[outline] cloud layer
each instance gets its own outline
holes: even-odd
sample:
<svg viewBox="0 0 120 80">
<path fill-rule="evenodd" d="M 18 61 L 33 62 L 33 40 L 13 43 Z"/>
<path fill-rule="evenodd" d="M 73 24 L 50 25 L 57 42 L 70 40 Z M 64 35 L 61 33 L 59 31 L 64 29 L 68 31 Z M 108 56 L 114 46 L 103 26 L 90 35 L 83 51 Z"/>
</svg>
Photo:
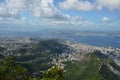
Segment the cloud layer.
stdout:
<svg viewBox="0 0 120 80">
<path fill-rule="evenodd" d="M 64 1 L 59 3 L 59 6 L 63 9 L 71 9 L 75 10 L 73 9 L 77 10 L 88 11 L 93 9 L 93 7 L 92 3 L 91 3 L 88 1 L 84 1 L 80 0 L 82 1 L 76 0 L 66 0 Z"/>
<path fill-rule="evenodd" d="M 62 16 L 57 10 L 54 6 L 53 4 L 53 0 L 7 0 L 4 2 L 0 3 L 0 16 L 3 17 L 15 17 L 23 13 L 24 12 L 28 12 L 34 16 L 39 17 L 43 17 L 43 18 L 45 17 L 50 18 L 58 16 L 62 17 Z"/>
<path fill-rule="evenodd" d="M 112 21 L 107 17 L 103 17 L 102 21 L 105 23 L 110 23 Z"/>
<path fill-rule="evenodd" d="M 59 3 L 59 6 L 63 9 L 67 9 L 80 10 L 84 11 L 97 10 L 102 10 L 104 8 L 108 8 L 110 10 L 120 10 L 120 0 L 94 0 L 94 2 L 92 2 L 89 0 L 66 0 L 64 1 Z"/>
<path fill-rule="evenodd" d="M 86 25 L 91 22 L 88 21 L 83 19 L 79 16 L 75 17 L 77 16 L 69 16 L 71 15 L 61 13 L 53 4 L 54 1 L 52 0 L 5 0 L 4 2 L 0 2 L 0 22 L 3 23 L 30 23 L 35 22 L 35 24 L 50 24 L 48 23 L 52 24 L 50 23 L 57 24 L 82 24 Z M 28 22 L 25 16 L 23 18 L 24 13 L 25 13 L 29 14 L 35 18 L 37 19 L 33 21 L 31 21 L 29 20 Z M 89 2 L 88 5 L 89 7 Z"/>
<path fill-rule="evenodd" d="M 88 26 L 94 24 L 94 23 L 90 21 L 83 17 L 79 16 L 72 16 L 68 14 L 64 14 L 53 4 L 54 2 L 54 0 L 5 0 L 1 2 L 0 3 L 0 23 L 7 23 L 24 24 L 29 24 L 27 23 L 34 24 L 41 24 L 39 25 L 45 24 L 49 25 L 51 24 L 60 25 L 58 24 L 71 25 L 77 25 Z M 60 8 L 65 9 L 69 9 L 83 11 L 100 10 L 106 8 L 112 11 L 117 10 L 119 11 L 120 9 L 120 0 L 96 0 L 93 2 L 90 1 L 92 0 L 66 0 L 58 2 Z M 102 21 L 105 23 L 108 23 L 110 21 L 108 17 L 103 17 Z M 25 14 L 29 15 L 27 18 Z M 28 18 L 29 16 L 29 20 Z"/>
</svg>

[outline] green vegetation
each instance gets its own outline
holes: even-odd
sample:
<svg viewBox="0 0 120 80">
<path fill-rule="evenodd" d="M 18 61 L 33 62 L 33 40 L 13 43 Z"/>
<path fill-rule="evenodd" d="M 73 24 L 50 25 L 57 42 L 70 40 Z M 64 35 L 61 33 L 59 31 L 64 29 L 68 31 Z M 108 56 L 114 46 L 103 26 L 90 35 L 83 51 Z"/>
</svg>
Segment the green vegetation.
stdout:
<svg viewBox="0 0 120 80">
<path fill-rule="evenodd" d="M 99 53 L 96 57 L 96 54 L 89 54 L 86 56 L 86 60 L 85 60 L 82 62 L 74 62 L 76 61 L 72 62 L 67 62 L 66 65 L 67 65 L 66 67 L 67 73 L 66 71 L 65 76 L 66 80 L 120 80 L 119 76 L 113 73 L 107 66 L 108 63 L 112 61 L 108 58 L 103 57 L 102 55 L 102 58 L 100 54 Z M 97 56 L 100 55 L 99 57 Z"/>
<path fill-rule="evenodd" d="M 106 55 L 101 53 L 101 52 L 96 50 L 96 51 L 93 52 L 93 54 L 97 56 L 99 58 L 104 59 L 105 57 L 105 59 L 109 57 L 107 56 Z"/>
<path fill-rule="evenodd" d="M 47 70 L 44 74 L 44 76 L 42 80 L 65 80 L 64 77 L 63 69 L 62 69 L 57 66 L 53 66 L 53 67 Z"/>
<path fill-rule="evenodd" d="M 0 52 L 2 52 L 6 50 L 6 48 L 0 47 Z"/>
<path fill-rule="evenodd" d="M 17 50 L 14 50 L 13 53 L 16 54 L 20 53 L 22 55 L 26 55 L 24 54 L 30 50 L 25 48 L 21 48 Z"/>
<path fill-rule="evenodd" d="M 53 39 L 48 39 L 50 40 L 39 40 L 38 44 L 33 46 L 34 47 L 30 50 L 33 52 L 45 52 L 45 51 L 53 54 L 57 54 L 55 53 L 61 54 L 61 53 L 66 51 L 68 48 L 66 45 L 62 44 L 57 40 Z"/>
<path fill-rule="evenodd" d="M 93 53 L 86 54 L 82 60 L 78 61 L 74 61 L 64 62 L 65 66 L 65 72 L 60 68 L 57 66 L 51 67 L 54 65 L 50 62 L 54 59 L 56 59 L 56 54 L 60 54 L 68 50 L 69 49 L 68 46 L 65 45 L 58 42 L 60 41 L 52 39 L 51 39 L 49 40 L 41 40 L 37 43 L 31 44 L 30 46 L 26 45 L 24 45 L 28 47 L 27 48 L 23 47 L 13 51 L 15 57 L 7 57 L 0 54 L 0 80 L 120 80 L 120 76 L 117 75 L 112 72 L 107 65 L 109 64 L 117 70 L 120 71 L 120 67 L 119 66 L 115 64 L 115 62 L 108 58 L 109 57 L 103 54 L 99 51 L 96 51 Z M 21 54 L 20 56 L 16 56 L 17 54 Z"/>
<path fill-rule="evenodd" d="M 119 76 L 115 74 L 111 71 L 110 71 L 108 66 L 106 65 L 102 65 L 99 73 L 103 76 L 105 80 L 120 80 L 120 76 Z"/>
<path fill-rule="evenodd" d="M 20 65 L 15 61 L 14 62 L 14 57 L 10 56 L 11 57 L 4 58 L 4 59 L 0 61 L 0 80 L 41 80 L 41 78 L 40 77 L 36 77 L 32 78 L 30 77 L 28 72 L 27 69 Z M 63 69 L 62 69 L 57 66 L 52 66 L 54 67 L 50 68 L 46 71 L 44 73 L 42 80 L 64 80 L 64 78 Z"/>
<path fill-rule="evenodd" d="M 0 55 L 0 59 L 4 59 L 5 56 L 1 54 Z"/>
<path fill-rule="evenodd" d="M 75 62 L 71 63 L 72 62 L 67 63 L 67 67 L 66 68 L 67 70 L 66 75 L 66 79 L 69 80 L 103 80 L 102 76 L 98 73 L 99 71 L 99 69 L 102 63 L 101 62 L 99 58 L 92 54 L 93 55 L 88 55 L 87 54 L 86 59 L 90 59 L 80 63 L 79 62 Z"/>
<path fill-rule="evenodd" d="M 38 43 L 32 44 L 31 45 L 28 49 L 27 47 L 27 51 L 26 49 L 21 49 L 14 51 L 16 55 L 16 52 L 18 52 L 18 53 L 23 55 L 19 56 L 16 56 L 14 59 L 14 60 L 19 62 L 21 66 L 23 66 L 29 70 L 27 71 L 31 74 L 29 75 L 33 77 L 38 77 L 42 78 L 43 77 L 43 73 L 40 73 L 44 71 L 45 71 L 53 66 L 54 65 L 50 63 L 52 60 L 56 58 L 56 54 L 60 54 L 66 51 L 68 48 L 66 45 L 62 44 L 57 40 L 53 39 L 48 39 L 50 40 L 39 40 Z"/>
<path fill-rule="evenodd" d="M 13 57 L 10 57 L 6 58 L 0 61 L 0 79 L 3 80 L 28 80 L 29 79 L 28 74 L 26 69 L 18 64 L 13 60 Z"/>
<path fill-rule="evenodd" d="M 117 70 L 120 71 L 120 66 L 116 65 L 117 64 L 113 61 L 112 60 L 109 64 Z"/>
</svg>

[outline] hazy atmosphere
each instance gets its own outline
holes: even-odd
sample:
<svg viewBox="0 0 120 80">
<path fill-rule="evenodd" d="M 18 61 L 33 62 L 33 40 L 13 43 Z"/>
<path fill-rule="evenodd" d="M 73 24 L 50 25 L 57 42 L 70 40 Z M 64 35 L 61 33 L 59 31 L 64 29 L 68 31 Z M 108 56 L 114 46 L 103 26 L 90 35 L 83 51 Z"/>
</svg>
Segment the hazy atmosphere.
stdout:
<svg viewBox="0 0 120 80">
<path fill-rule="evenodd" d="M 0 80 L 120 80 L 120 0 L 0 0 Z"/>
</svg>

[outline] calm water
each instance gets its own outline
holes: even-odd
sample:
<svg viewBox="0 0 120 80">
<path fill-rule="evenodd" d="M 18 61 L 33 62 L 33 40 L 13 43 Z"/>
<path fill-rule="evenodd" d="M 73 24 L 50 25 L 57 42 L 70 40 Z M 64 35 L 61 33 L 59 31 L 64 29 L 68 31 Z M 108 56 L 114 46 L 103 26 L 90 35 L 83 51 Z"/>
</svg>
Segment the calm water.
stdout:
<svg viewBox="0 0 120 80">
<path fill-rule="evenodd" d="M 105 46 L 103 47 L 111 46 L 115 48 L 120 48 L 120 37 L 118 38 L 107 36 L 75 36 L 70 38 L 73 38 L 74 41 L 86 44 L 97 46 Z"/>
<path fill-rule="evenodd" d="M 60 38 L 71 40 L 76 42 L 90 45 L 97 46 L 102 46 L 106 47 L 110 46 L 116 48 L 120 48 L 120 37 L 106 36 L 79 36 L 71 34 L 66 34 L 68 35 L 64 34 L 65 35 L 61 34 L 63 35 L 57 35 L 53 34 L 55 35 L 49 35 L 54 38 L 58 38 L 62 39 Z"/>
<path fill-rule="evenodd" d="M 66 39 L 73 40 L 73 41 L 85 44 L 97 46 L 102 46 L 106 47 L 110 46 L 116 48 L 120 48 L 120 37 L 106 36 L 78 36 L 71 33 L 64 34 L 62 33 L 63 34 L 59 33 L 51 32 L 47 31 L 46 33 L 41 32 L 43 31 L 39 31 L 37 32 L 21 32 L 23 33 L 19 32 L 5 33 L 0 33 L 0 38 L 1 36 L 4 37 L 37 37 L 35 36 L 42 37 L 48 37 L 55 38 Z"/>
</svg>

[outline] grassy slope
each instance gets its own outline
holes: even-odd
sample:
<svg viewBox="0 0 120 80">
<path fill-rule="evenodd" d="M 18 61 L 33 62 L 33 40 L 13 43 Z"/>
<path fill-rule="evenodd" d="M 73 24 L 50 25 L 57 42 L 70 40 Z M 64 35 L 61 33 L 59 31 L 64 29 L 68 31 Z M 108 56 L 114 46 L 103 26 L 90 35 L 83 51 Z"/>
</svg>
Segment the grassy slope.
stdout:
<svg viewBox="0 0 120 80">
<path fill-rule="evenodd" d="M 104 65 L 103 64 L 99 73 L 106 79 L 104 80 L 120 80 L 120 76 L 119 76 L 115 74 L 111 71 L 110 71 L 108 66 Z"/>
<path fill-rule="evenodd" d="M 67 68 L 66 76 L 67 80 L 104 80 L 101 75 L 99 75 L 98 71 L 99 73 L 99 68 L 101 65 L 101 61 L 99 60 L 100 59 L 95 56 L 96 55 L 91 55 L 89 60 L 81 63 L 70 63 L 72 62 L 67 63 L 67 65 L 66 70 Z"/>
<path fill-rule="evenodd" d="M 65 63 L 68 65 L 66 67 L 67 71 L 65 75 L 66 75 L 66 80 L 108 80 L 107 78 L 109 78 L 109 80 L 113 80 L 113 79 L 116 80 L 120 80 L 118 75 L 116 75 L 109 70 L 110 69 L 105 66 L 103 68 L 103 64 L 106 65 L 106 63 L 110 62 L 112 60 L 101 58 L 103 59 L 98 58 L 95 54 L 91 54 L 89 58 L 90 59 L 86 61 L 81 63 L 76 62 L 72 63 L 73 62 L 69 62 Z M 112 77 L 106 77 L 110 75 Z"/>
</svg>

